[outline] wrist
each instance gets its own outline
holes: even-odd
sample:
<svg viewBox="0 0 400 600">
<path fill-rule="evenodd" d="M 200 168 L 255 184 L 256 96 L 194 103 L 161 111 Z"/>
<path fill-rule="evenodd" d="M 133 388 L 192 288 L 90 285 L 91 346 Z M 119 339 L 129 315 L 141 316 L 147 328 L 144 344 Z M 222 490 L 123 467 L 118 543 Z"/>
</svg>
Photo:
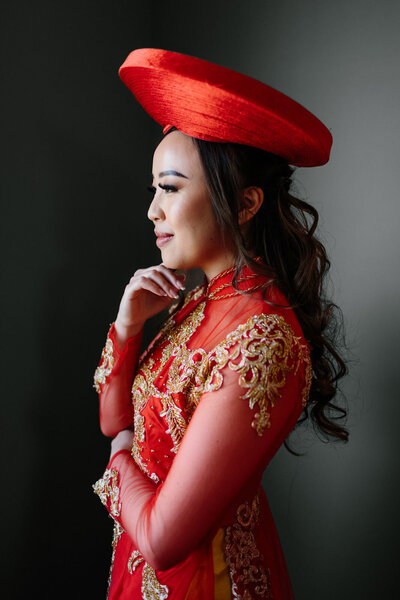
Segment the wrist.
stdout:
<svg viewBox="0 0 400 600">
<path fill-rule="evenodd" d="M 131 457 L 131 452 L 130 450 L 126 448 L 122 448 L 122 449 L 111 451 L 109 459 L 109 461 L 106 468 L 109 469 L 116 458 L 122 454 L 126 454 L 127 456 Z"/>
<path fill-rule="evenodd" d="M 119 349 L 122 350 L 126 344 L 128 340 L 138 335 L 142 331 L 144 324 L 132 324 L 128 326 L 120 323 L 117 318 L 114 324 L 114 332 L 115 340 Z"/>
</svg>

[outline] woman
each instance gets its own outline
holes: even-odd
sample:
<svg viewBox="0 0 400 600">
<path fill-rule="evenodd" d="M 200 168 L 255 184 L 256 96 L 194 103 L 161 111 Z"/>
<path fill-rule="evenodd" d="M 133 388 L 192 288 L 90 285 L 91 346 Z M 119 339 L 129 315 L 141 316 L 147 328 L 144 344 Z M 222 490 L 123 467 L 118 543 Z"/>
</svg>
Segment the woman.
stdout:
<svg viewBox="0 0 400 600">
<path fill-rule="evenodd" d="M 153 222 L 162 263 L 136 272 L 126 287 L 115 322 L 110 329 L 94 383 L 100 395 L 100 422 L 103 433 L 113 438 L 109 464 L 94 488 L 115 521 L 109 599 L 208 599 L 293 598 L 290 580 L 276 531 L 260 481 L 265 468 L 304 413 L 326 434 L 346 441 L 348 432 L 330 419 L 328 409 L 345 412 L 332 404 L 339 378 L 346 372 L 342 358 L 324 336 L 334 306 L 321 301 L 322 279 L 329 263 L 322 245 L 313 237 L 318 215 L 311 206 L 289 194 L 293 164 L 322 164 L 328 160 L 331 140 L 326 128 L 300 105 L 259 82 L 201 60 L 161 50 L 143 49 L 131 53 L 119 73 L 146 110 L 164 127 L 164 136 L 153 154 L 153 195 L 147 216 Z M 139 360 L 141 333 L 147 319 L 170 306 L 170 315 L 161 331 Z M 183 296 L 184 271 L 199 267 L 204 273 L 204 283 Z"/>
</svg>

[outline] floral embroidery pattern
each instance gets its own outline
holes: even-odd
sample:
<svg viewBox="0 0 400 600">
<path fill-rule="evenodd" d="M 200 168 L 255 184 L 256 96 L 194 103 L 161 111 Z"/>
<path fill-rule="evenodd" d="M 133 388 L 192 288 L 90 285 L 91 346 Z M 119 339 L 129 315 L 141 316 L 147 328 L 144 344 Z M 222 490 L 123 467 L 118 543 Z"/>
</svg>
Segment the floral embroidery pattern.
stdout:
<svg viewBox="0 0 400 600">
<path fill-rule="evenodd" d="M 257 408 L 252 425 L 258 435 L 262 435 L 265 429 L 270 426 L 270 414 L 267 410 L 269 406 L 273 407 L 280 396 L 280 391 L 285 385 L 287 375 L 292 371 L 296 374 L 301 363 L 307 359 L 308 353 L 304 346 L 300 343 L 300 337 L 296 337 L 291 327 L 282 316 L 272 314 L 259 314 L 249 318 L 246 323 L 241 325 L 227 336 L 224 341 L 218 344 L 208 357 L 210 373 L 204 391 L 218 390 L 222 386 L 223 380 L 222 369 L 227 366 L 239 374 L 239 385 L 247 390 L 242 397 L 248 400 L 250 409 Z M 307 397 L 311 379 L 308 369 L 302 394 L 303 404 Z"/>
<path fill-rule="evenodd" d="M 150 471 L 145 464 L 141 451 L 141 447 L 145 442 L 145 422 L 142 413 L 150 397 L 161 399 L 162 409 L 160 416 L 164 417 L 167 425 L 166 433 L 170 435 L 173 444 L 170 452 L 177 452 L 187 426 L 187 420 L 183 417 L 181 408 L 176 404 L 172 395 L 173 390 L 169 387 L 174 379 L 171 375 L 183 364 L 183 357 L 187 355 L 186 343 L 197 329 L 204 317 L 205 302 L 201 302 L 183 321 L 179 326 L 169 322 L 142 361 L 132 387 L 132 399 L 134 407 L 134 415 L 135 435 L 132 448 L 132 455 L 139 467 L 155 482 L 159 481 L 158 476 Z M 168 364 L 170 371 L 170 376 L 164 387 L 157 385 L 157 378 Z M 160 347 L 161 355 L 157 359 L 155 353 Z M 184 393 L 184 388 L 180 387 L 179 392 Z"/>
<path fill-rule="evenodd" d="M 99 497 L 101 502 L 109 511 L 110 516 L 114 519 L 114 525 L 112 545 L 112 554 L 108 582 L 107 597 L 110 586 L 114 561 L 117 545 L 124 531 L 124 530 L 116 518 L 120 516 L 121 509 L 119 483 L 119 473 L 114 469 L 106 469 L 102 478 L 100 479 L 92 486 L 94 491 Z"/>
<path fill-rule="evenodd" d="M 105 384 L 107 378 L 111 373 L 113 369 L 114 363 L 114 354 L 113 343 L 108 333 L 105 345 L 103 349 L 99 365 L 96 370 L 94 376 L 94 386 L 98 394 L 101 392 L 101 386 Z"/>
<path fill-rule="evenodd" d="M 137 567 L 143 562 L 144 562 L 144 558 L 143 558 L 138 550 L 134 550 L 136 551 L 133 551 L 129 559 L 127 568 L 130 574 L 133 574 Z"/>
<path fill-rule="evenodd" d="M 121 506 L 119 498 L 119 478 L 117 470 L 106 470 L 102 478 L 93 485 L 94 492 L 98 495 L 101 501 L 108 509 L 111 516 L 114 517 L 120 516 Z M 169 591 L 167 586 L 160 584 L 152 567 L 145 562 L 142 574 L 142 594 L 143 600 L 167 600 Z M 116 549 L 118 543 L 124 531 L 121 525 L 115 520 L 112 545 L 113 550 L 108 582 L 108 590 L 110 585 Z M 133 574 L 135 569 L 145 560 L 137 550 L 132 553 L 127 566 L 129 573 Z"/>
<path fill-rule="evenodd" d="M 200 303 L 175 330 L 169 325 L 143 361 L 132 387 L 132 395 L 134 406 L 135 437 L 132 449 L 132 455 L 138 465 L 154 482 L 159 483 L 160 479 L 148 466 L 151 460 L 142 453 L 146 445 L 145 418 L 142 413 L 150 398 L 160 400 L 160 417 L 164 417 L 166 424 L 165 433 L 170 435 L 172 442 L 171 453 L 177 452 L 189 421 L 203 393 L 220 389 L 223 384 L 223 369 L 227 366 L 238 374 L 239 385 L 244 388 L 243 399 L 247 400 L 250 409 L 255 411 L 252 426 L 260 437 L 270 426 L 270 411 L 279 399 L 289 373 L 297 374 L 300 365 L 304 365 L 304 381 L 301 393 L 303 408 L 306 404 L 312 379 L 312 367 L 308 349 L 282 316 L 274 314 L 258 314 L 251 317 L 229 334 L 208 353 L 202 349 L 190 350 L 186 344 L 204 317 L 204 301 Z M 176 403 L 177 398 L 185 398 L 181 406 Z M 168 368 L 168 378 L 163 375 Z"/>
<path fill-rule="evenodd" d="M 112 517 L 116 517 L 120 516 L 121 505 L 119 497 L 120 496 L 119 483 L 119 473 L 114 469 L 106 469 L 102 478 L 100 479 L 92 486 L 94 491 L 99 497 L 101 501 L 108 509 Z"/>
<path fill-rule="evenodd" d="M 225 552 L 225 558 L 229 571 L 232 589 L 232 597 L 238 600 L 251 600 L 256 599 L 272 600 L 272 595 L 269 570 L 263 566 L 263 557 L 257 547 L 254 534 L 260 512 L 258 493 L 251 503 L 247 501 L 239 506 L 236 513 L 236 521 L 226 528 L 224 540 Z"/>
<path fill-rule="evenodd" d="M 169 593 L 168 587 L 160 584 L 153 568 L 145 562 L 139 551 L 135 550 L 131 555 L 128 562 L 128 572 L 133 575 L 137 567 L 144 562 L 142 573 L 142 584 L 141 588 L 143 600 L 167 600 Z"/>
<path fill-rule="evenodd" d="M 108 596 L 109 590 L 111 582 L 113 568 L 116 550 L 118 543 L 121 537 L 124 532 L 124 530 L 120 524 L 116 521 L 114 521 L 114 526 L 112 544 L 112 554 L 110 567 L 109 574 L 107 592 L 107 598 Z"/>
<path fill-rule="evenodd" d="M 141 586 L 143 600 L 167 600 L 169 593 L 168 587 L 160 584 L 156 576 L 154 569 L 149 565 L 145 563 L 143 568 L 142 577 L 142 588 Z"/>
</svg>

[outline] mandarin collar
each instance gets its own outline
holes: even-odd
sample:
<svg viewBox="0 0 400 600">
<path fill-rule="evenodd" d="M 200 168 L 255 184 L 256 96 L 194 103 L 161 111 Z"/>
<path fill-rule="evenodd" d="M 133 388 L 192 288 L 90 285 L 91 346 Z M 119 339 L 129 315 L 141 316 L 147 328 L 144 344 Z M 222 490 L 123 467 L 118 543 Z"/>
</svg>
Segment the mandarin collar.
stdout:
<svg viewBox="0 0 400 600">
<path fill-rule="evenodd" d="M 204 276 L 203 290 L 204 288 L 204 295 L 207 299 L 214 300 L 222 299 L 239 295 L 240 292 L 253 291 L 260 288 L 264 285 L 266 280 L 265 276 L 255 273 L 250 267 L 246 266 L 242 267 L 236 282 L 236 287 L 233 287 L 232 283 L 236 268 L 236 264 L 216 275 L 209 282 Z M 259 256 L 254 259 L 258 262 L 263 262 Z"/>
</svg>

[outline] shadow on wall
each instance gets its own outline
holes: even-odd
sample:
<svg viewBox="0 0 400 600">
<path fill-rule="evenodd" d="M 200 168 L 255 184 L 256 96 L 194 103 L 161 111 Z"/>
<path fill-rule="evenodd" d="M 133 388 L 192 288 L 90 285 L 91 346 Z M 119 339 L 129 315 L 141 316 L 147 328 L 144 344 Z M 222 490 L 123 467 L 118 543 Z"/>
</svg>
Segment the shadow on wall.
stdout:
<svg viewBox="0 0 400 600">
<path fill-rule="evenodd" d="M 399 391 L 400 387 L 400 371 L 397 366 L 397 358 L 400 353 L 400 322 L 395 294 L 389 295 L 385 307 L 385 317 L 377 320 L 375 306 L 368 307 L 368 314 L 358 314 L 354 321 L 371 323 L 369 327 L 349 335 L 351 364 L 349 377 L 342 383 L 349 411 L 348 426 L 351 438 L 347 445 L 340 443 L 324 444 L 315 437 L 310 426 L 301 426 L 291 437 L 293 449 L 306 454 L 299 458 L 293 457 L 282 447 L 266 471 L 263 481 L 279 531 L 296 595 L 301 598 L 322 596 L 326 598 L 396 598 L 393 577 L 397 553 L 399 488 L 396 475 L 399 471 L 399 455 L 397 445 L 397 425 L 400 415 Z M 329 583 L 329 589 L 322 591 L 320 587 L 321 579 Z M 299 506 L 307 509 L 299 513 Z"/>
</svg>

